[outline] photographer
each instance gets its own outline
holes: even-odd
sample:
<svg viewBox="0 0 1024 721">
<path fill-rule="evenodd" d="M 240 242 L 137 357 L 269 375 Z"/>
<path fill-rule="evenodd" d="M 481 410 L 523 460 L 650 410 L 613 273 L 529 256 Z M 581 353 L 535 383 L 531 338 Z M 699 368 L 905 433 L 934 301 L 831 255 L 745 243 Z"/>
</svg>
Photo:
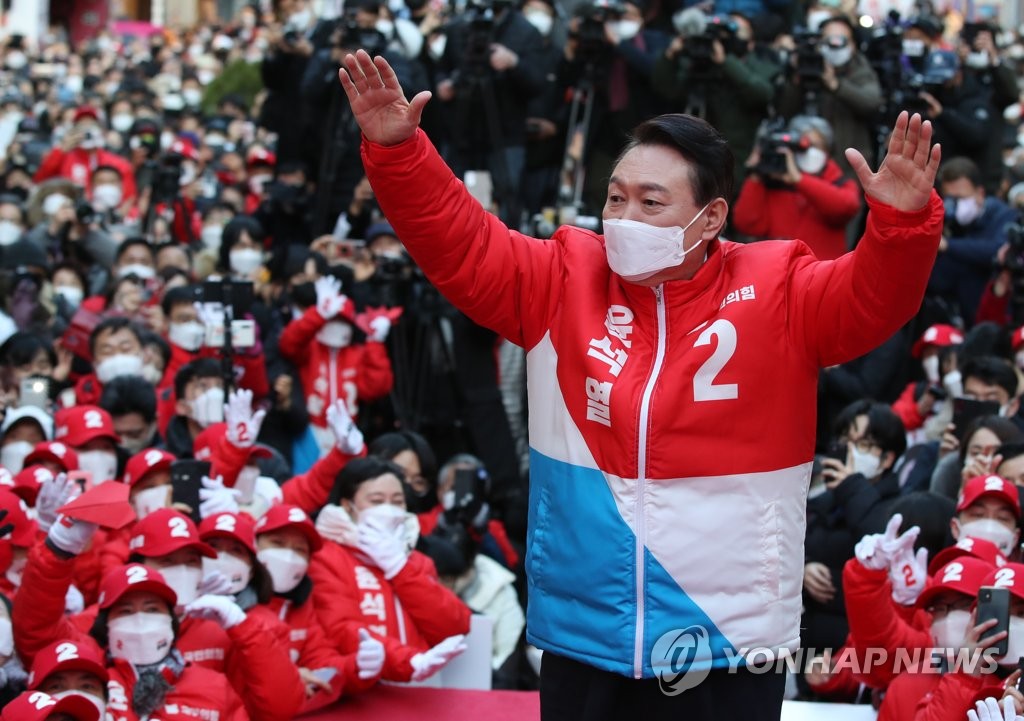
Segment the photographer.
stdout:
<svg viewBox="0 0 1024 721">
<path fill-rule="evenodd" d="M 71 260 L 89 268 L 90 291 L 96 291 L 106 283 L 108 276 L 106 271 L 115 261 L 117 242 L 100 225 L 96 218 L 89 215 L 83 220 L 78 214 L 80 191 L 69 181 L 62 178 L 53 178 L 40 184 L 30 198 L 28 206 L 28 219 L 32 229 L 23 237 L 44 251 L 52 263 Z"/>
<path fill-rule="evenodd" d="M 308 245 L 314 238 L 311 214 L 311 196 L 308 186 L 306 166 L 301 161 L 278 161 L 275 180 L 268 187 L 268 199 L 263 202 L 253 216 L 261 225 L 275 245 L 285 246 L 293 244 Z"/>
<path fill-rule="evenodd" d="M 846 227 L 858 213 L 861 205 L 861 195 L 855 182 L 844 177 L 837 163 L 831 158 L 834 142 L 831 125 L 821 117 L 797 116 L 790 121 L 788 133 L 780 136 L 789 144 L 772 147 L 773 135 L 767 136 L 752 152 L 746 163 L 750 176 L 743 182 L 733 213 L 735 228 L 742 233 L 763 238 L 798 238 L 807 243 L 818 259 L 825 260 L 838 258 L 846 252 Z M 769 164 L 765 155 L 781 159 L 783 172 Z"/>
</svg>

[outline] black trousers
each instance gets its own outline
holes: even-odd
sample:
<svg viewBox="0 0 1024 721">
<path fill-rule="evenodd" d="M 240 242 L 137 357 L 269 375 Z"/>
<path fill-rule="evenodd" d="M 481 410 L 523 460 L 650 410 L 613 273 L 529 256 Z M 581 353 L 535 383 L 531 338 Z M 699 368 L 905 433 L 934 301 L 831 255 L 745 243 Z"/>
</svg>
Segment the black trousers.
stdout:
<svg viewBox="0 0 1024 721">
<path fill-rule="evenodd" d="M 544 651 L 540 679 L 541 721 L 622 721 L 626 719 L 684 719 L 688 721 L 779 721 L 785 687 L 785 674 L 772 669 L 758 673 L 742 668 L 731 672 L 727 669 L 713 669 L 702 683 L 675 696 L 662 694 L 658 679 L 637 680 L 606 671 Z"/>
</svg>

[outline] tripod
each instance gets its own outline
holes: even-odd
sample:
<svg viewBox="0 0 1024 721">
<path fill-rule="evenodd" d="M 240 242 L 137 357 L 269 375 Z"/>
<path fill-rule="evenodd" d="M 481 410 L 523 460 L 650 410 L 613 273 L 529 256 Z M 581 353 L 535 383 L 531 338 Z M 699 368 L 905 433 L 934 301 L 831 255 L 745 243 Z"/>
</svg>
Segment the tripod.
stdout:
<svg viewBox="0 0 1024 721">
<path fill-rule="evenodd" d="M 595 96 L 592 67 L 588 67 L 582 80 L 574 87 L 570 89 L 571 103 L 562 163 L 562 179 L 559 199 L 563 207 L 573 207 L 578 213 L 583 207 L 582 199 L 584 188 L 586 169 L 585 165 L 587 146 L 592 121 Z"/>
</svg>

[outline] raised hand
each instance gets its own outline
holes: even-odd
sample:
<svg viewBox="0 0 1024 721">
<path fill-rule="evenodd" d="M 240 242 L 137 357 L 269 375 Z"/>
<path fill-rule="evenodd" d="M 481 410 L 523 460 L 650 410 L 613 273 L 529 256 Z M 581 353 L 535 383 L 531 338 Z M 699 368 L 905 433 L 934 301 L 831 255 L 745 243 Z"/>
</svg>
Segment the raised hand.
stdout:
<svg viewBox="0 0 1024 721">
<path fill-rule="evenodd" d="M 846 149 L 846 158 L 855 172 L 866 195 L 877 201 L 902 211 L 910 212 L 919 210 L 927 203 L 932 191 L 941 156 L 940 145 L 931 145 L 932 127 L 931 121 L 922 121 L 921 116 L 915 113 L 911 118 L 905 110 L 899 115 L 889 141 L 888 152 L 876 173 L 872 173 L 861 152 L 851 148 Z"/>
<path fill-rule="evenodd" d="M 252 404 L 253 394 L 251 390 L 245 389 L 238 389 L 231 393 L 224 407 L 224 417 L 227 424 L 226 435 L 228 441 L 237 448 L 250 448 L 255 444 L 267 411 L 261 410 L 253 411 Z"/>
<path fill-rule="evenodd" d="M 420 92 L 409 103 L 405 96 L 393 70 L 383 57 L 371 58 L 365 50 L 359 50 L 354 54 L 346 55 L 343 68 L 339 72 L 339 78 L 348 98 L 354 115 L 364 135 L 369 141 L 382 145 L 396 145 L 411 137 L 419 125 L 423 109 L 432 95 L 429 91 Z"/>
</svg>

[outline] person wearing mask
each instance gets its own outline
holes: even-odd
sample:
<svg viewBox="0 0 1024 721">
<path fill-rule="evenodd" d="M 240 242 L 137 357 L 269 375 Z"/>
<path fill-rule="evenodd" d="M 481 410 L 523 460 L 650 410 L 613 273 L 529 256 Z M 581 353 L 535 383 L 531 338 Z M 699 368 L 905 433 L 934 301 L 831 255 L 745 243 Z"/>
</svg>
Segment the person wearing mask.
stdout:
<svg viewBox="0 0 1024 721">
<path fill-rule="evenodd" d="M 3 193 L 0 197 L 0 248 L 12 244 L 22 237 L 26 230 L 25 214 L 22 200 L 16 196 Z"/>
<path fill-rule="evenodd" d="M 955 315 L 967 328 L 974 324 L 985 288 L 991 276 L 1000 248 L 1006 241 L 1006 228 L 1017 221 L 1017 212 L 997 197 L 990 197 L 986 193 L 978 167 L 971 159 L 964 157 L 952 157 L 944 163 L 939 172 L 940 189 L 946 205 L 946 218 L 943 237 L 929 285 L 929 293 L 945 301 Z"/>
<path fill-rule="evenodd" d="M 224 406 L 225 400 L 223 370 L 220 363 L 210 358 L 199 358 L 181 367 L 174 379 L 174 416 L 166 413 L 166 404 L 161 401 L 161 411 L 165 411 L 160 417 L 161 434 L 165 438 L 167 449 L 179 458 L 193 458 L 193 442 L 204 429 L 224 420 Z"/>
<path fill-rule="evenodd" d="M 9 409 L 4 412 L 2 424 L 0 424 L 0 466 L 16 476 L 26 465 L 25 460 L 32 452 L 37 444 L 52 440 L 53 436 L 53 418 L 40 408 L 33 406 L 23 406 Z"/>
<path fill-rule="evenodd" d="M 997 475 L 986 475 L 972 478 L 966 482 L 958 498 L 956 513 L 950 524 L 951 536 L 956 539 L 967 537 L 986 540 L 994 544 L 1004 556 L 1009 557 L 1015 554 L 1020 540 L 1020 524 L 1021 508 L 1016 485 Z"/>
<path fill-rule="evenodd" d="M 419 530 L 414 516 L 406 513 L 401 469 L 376 457 L 351 460 L 339 474 L 327 504 L 318 512 L 316 529 L 327 542 L 312 560 L 309 571 L 313 584 L 313 599 L 324 630 L 341 652 L 354 648 L 365 630 L 384 644 L 385 658 L 381 679 L 397 681 L 422 681 L 435 673 L 465 649 L 464 636 L 469 630 L 469 610 L 454 594 L 440 586 L 432 562 L 414 549 Z"/>
<path fill-rule="evenodd" d="M 71 319 L 85 298 L 88 281 L 85 270 L 78 264 L 69 261 L 65 261 L 54 266 L 52 278 L 54 301 L 57 306 L 58 314 L 65 324 L 70 324 Z"/>
<path fill-rule="evenodd" d="M 943 349 L 955 348 L 963 342 L 964 336 L 961 330 L 948 324 L 935 324 L 928 327 L 915 342 L 911 350 L 913 358 L 920 361 L 925 379 L 908 383 L 899 397 L 892 405 L 892 409 L 899 417 L 908 432 L 919 430 L 929 417 L 937 412 L 941 400 L 934 390 L 940 388 L 945 393 L 955 398 L 962 393 L 954 368 L 942 366 Z M 947 352 L 945 358 L 956 357 Z"/>
<path fill-rule="evenodd" d="M 102 165 L 95 168 L 92 172 L 89 199 L 93 209 L 104 217 L 104 223 L 111 224 L 121 222 L 124 216 L 126 208 L 123 188 L 124 180 L 122 168 L 106 165 Z"/>
<path fill-rule="evenodd" d="M 743 183 L 734 208 L 734 224 L 738 232 L 761 238 L 804 238 L 816 257 L 823 260 L 836 259 L 847 252 L 846 238 L 848 225 L 861 209 L 861 195 L 856 182 L 845 177 L 838 164 L 832 159 L 833 137 L 831 125 L 821 117 L 797 116 L 789 121 L 788 131 L 805 149 L 795 152 L 788 147 L 776 149 L 785 157 L 785 172 L 767 174 L 758 169 L 762 159 L 761 147 L 756 146 L 745 164 L 750 175 Z"/>
<path fill-rule="evenodd" d="M 35 691 L 24 693 L 5 705 L 0 713 L 0 721 L 102 721 L 100 712 L 88 700 L 76 698 L 58 699 L 42 692 Z"/>
<path fill-rule="evenodd" d="M 10 601 L 15 599 L 23 584 L 23 575 L 30 549 L 35 545 L 38 529 L 37 522 L 28 516 L 24 502 L 11 489 L 0 487 L 0 512 L 5 512 L 2 525 L 9 530 L 9 536 L 3 539 L 3 560 L 6 565 L 0 577 L 0 594 Z"/>
<path fill-rule="evenodd" d="M 46 693 L 55 699 L 71 697 L 85 699 L 97 709 L 101 718 L 105 718 L 108 695 L 109 676 L 103 655 L 94 643 L 77 643 L 67 639 L 56 641 L 40 650 L 35 656 L 30 672 L 28 690 Z"/>
<path fill-rule="evenodd" d="M 415 431 L 396 431 L 383 434 L 375 438 L 368 446 L 368 454 L 393 463 L 403 469 L 406 488 L 406 506 L 409 511 L 416 514 L 422 514 L 430 511 L 437 505 L 437 464 L 436 457 L 430 445 L 424 437 Z"/>
<path fill-rule="evenodd" d="M 99 294 L 86 298 L 82 303 L 82 307 L 95 313 L 100 314 L 118 307 L 111 304 L 110 289 L 120 280 L 134 278 L 149 294 L 155 289 L 156 269 L 154 251 L 149 241 L 142 237 L 129 237 L 117 246 L 112 266 L 108 276 L 109 282 L 106 294 Z M 138 305 L 141 306 L 145 298 L 140 298 Z M 139 308 L 130 308 L 133 314 Z"/>
<path fill-rule="evenodd" d="M 233 218 L 224 226 L 220 245 L 218 270 L 230 278 L 243 281 L 256 279 L 257 274 L 264 264 L 264 248 L 265 232 L 263 226 L 254 217 L 241 215 Z"/>
<path fill-rule="evenodd" d="M 157 432 L 156 393 L 152 384 L 142 376 L 128 375 L 115 378 L 104 386 L 98 405 L 110 414 L 115 432 L 121 439 L 120 448 L 128 455 L 136 454 L 144 449 L 160 446 L 161 440 Z"/>
<path fill-rule="evenodd" d="M 81 377 L 76 384 L 74 391 L 76 404 L 97 404 L 102 396 L 104 385 L 119 377 L 142 376 L 144 362 L 142 350 L 141 329 L 131 320 L 117 315 L 100 321 L 90 333 L 89 348 L 94 372 Z"/>
<path fill-rule="evenodd" d="M 99 406 L 85 405 L 77 405 L 71 408 L 60 409 L 55 414 L 55 440 L 60 441 L 74 450 L 78 458 L 79 469 L 89 473 L 92 485 L 97 485 L 117 478 L 118 462 L 117 449 L 120 439 L 115 432 L 110 414 Z"/>
<path fill-rule="evenodd" d="M 48 441 L 38 443 L 24 461 L 26 467 L 36 465 L 44 467 L 53 474 L 64 473 L 78 469 L 78 457 L 74 450 L 59 441 Z"/>
</svg>

